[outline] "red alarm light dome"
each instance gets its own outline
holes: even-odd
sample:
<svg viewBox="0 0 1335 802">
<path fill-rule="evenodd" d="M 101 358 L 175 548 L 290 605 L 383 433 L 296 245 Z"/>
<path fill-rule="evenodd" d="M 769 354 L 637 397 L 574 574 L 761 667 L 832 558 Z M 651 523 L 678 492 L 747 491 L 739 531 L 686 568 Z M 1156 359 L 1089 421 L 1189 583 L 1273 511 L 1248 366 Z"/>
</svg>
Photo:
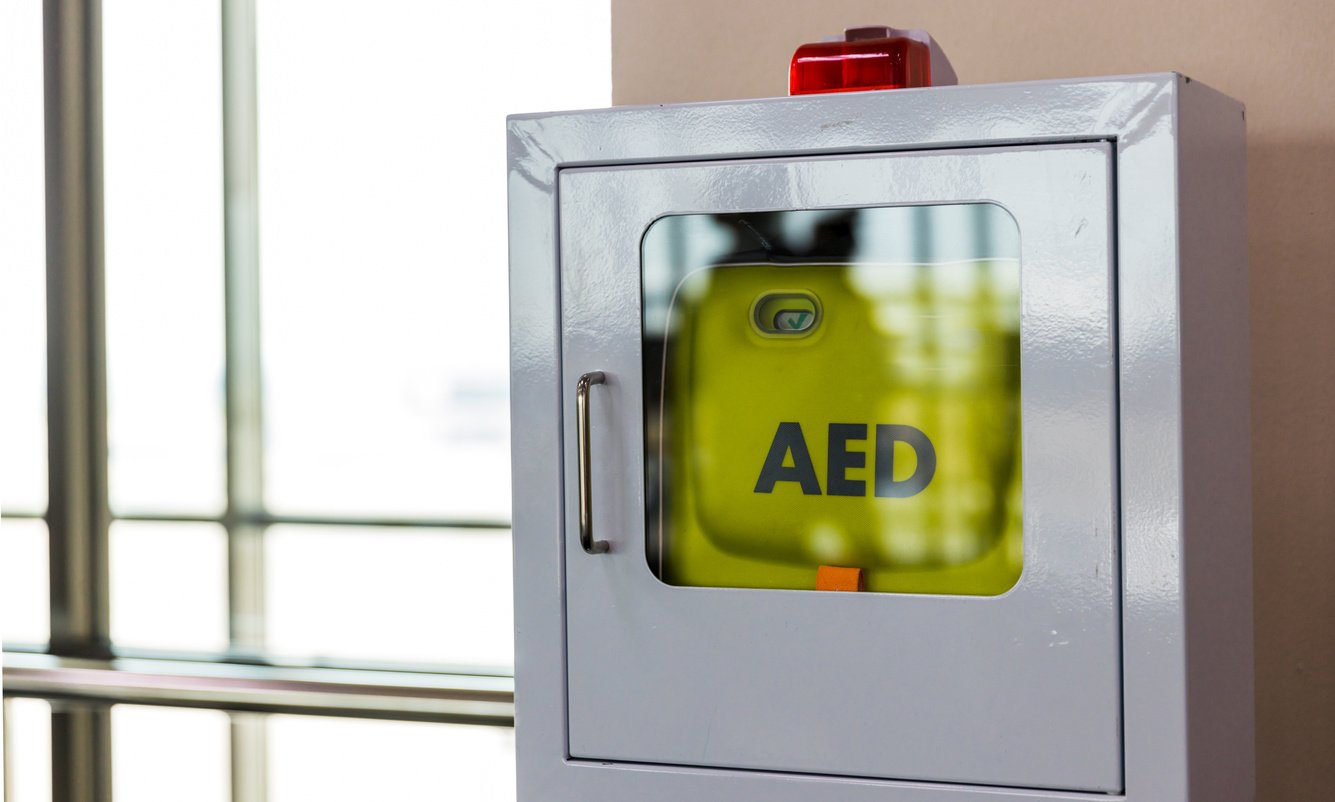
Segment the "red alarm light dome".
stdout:
<svg viewBox="0 0 1335 802">
<path fill-rule="evenodd" d="M 801 45 L 794 54 L 790 66 L 790 95 L 848 91 L 911 88 L 957 84 L 954 71 L 941 48 L 926 31 L 919 29 L 904 30 L 885 26 L 861 26 L 847 29 L 841 38 Z"/>
</svg>

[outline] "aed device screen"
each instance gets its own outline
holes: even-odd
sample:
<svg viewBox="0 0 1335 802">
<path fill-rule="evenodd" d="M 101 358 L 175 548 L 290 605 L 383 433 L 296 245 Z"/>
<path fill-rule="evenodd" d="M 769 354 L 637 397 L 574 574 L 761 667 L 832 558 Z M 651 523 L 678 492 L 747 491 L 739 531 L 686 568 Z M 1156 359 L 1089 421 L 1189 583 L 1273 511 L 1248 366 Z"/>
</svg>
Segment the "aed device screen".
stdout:
<svg viewBox="0 0 1335 802">
<path fill-rule="evenodd" d="M 1023 564 L 1020 410 L 1020 236 L 1013 218 L 996 204 L 968 204 L 668 216 L 650 225 L 642 244 L 647 558 L 657 577 L 672 585 L 943 594 L 997 595 L 1016 584 Z"/>
</svg>

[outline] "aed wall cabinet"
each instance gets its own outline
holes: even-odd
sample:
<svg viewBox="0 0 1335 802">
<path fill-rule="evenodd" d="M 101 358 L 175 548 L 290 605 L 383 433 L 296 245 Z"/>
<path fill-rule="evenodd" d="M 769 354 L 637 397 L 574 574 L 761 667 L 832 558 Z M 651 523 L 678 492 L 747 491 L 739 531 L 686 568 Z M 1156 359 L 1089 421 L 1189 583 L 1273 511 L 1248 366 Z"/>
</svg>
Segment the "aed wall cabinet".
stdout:
<svg viewBox="0 0 1335 802">
<path fill-rule="evenodd" d="M 1170 75 L 859 93 L 511 117 L 509 149 L 517 739 L 519 800 L 959 802 L 992 799 L 1249 800 L 1253 789 L 1249 376 L 1243 107 L 1184 76 Z"/>
</svg>

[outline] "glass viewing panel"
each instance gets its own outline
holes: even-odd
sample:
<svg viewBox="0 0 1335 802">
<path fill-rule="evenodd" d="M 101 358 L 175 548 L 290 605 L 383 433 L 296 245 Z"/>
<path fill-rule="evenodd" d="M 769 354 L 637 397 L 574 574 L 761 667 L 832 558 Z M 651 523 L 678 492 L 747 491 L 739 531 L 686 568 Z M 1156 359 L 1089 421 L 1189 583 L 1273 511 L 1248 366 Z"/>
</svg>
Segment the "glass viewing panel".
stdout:
<svg viewBox="0 0 1335 802">
<path fill-rule="evenodd" d="M 672 585 L 979 595 L 999 595 L 1014 586 L 1022 570 L 1019 233 L 1014 218 L 994 203 L 667 216 L 650 225 L 642 243 L 647 527 L 647 558 L 656 576 Z"/>
</svg>

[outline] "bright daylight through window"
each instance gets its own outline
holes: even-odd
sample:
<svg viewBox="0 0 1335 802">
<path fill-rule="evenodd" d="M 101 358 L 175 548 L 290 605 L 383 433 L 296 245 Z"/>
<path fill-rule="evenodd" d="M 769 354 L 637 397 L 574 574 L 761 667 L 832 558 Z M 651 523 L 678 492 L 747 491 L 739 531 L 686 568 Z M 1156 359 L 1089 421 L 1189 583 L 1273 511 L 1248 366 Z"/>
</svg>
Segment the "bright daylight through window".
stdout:
<svg viewBox="0 0 1335 802">
<path fill-rule="evenodd" d="M 501 800 L 513 798 L 512 645 L 504 116 L 510 112 L 604 106 L 611 100 L 608 2 L 459 4 L 408 0 L 373 3 L 261 0 L 182 3 L 165 0 L 47 0 L 15 0 L 0 7 L 0 343 L 6 388 L 0 396 L 0 609 L 5 649 L 6 783 L 15 802 L 49 800 L 63 772 L 89 771 L 117 800 Z M 70 564 L 106 574 L 105 591 L 90 586 L 89 626 L 76 631 L 62 610 Z M 50 243 L 58 242 L 51 266 L 87 245 L 83 273 L 94 314 L 47 277 Z M 44 123 L 44 90 L 68 92 L 93 114 L 54 133 Z M 101 176 L 43 155 L 54 139 L 101 144 Z M 71 386 L 92 400 L 87 437 L 72 429 L 54 388 Z M 102 238 L 63 224 L 73 198 L 102 214 Z M 46 210 L 52 180 L 67 176 L 65 202 Z M 47 335 L 89 325 L 83 346 Z M 68 505 L 91 511 L 86 525 L 66 526 Z M 43 61 L 44 42 L 62 41 L 66 58 Z M 101 28 L 67 23 L 100 10 Z M 75 77 L 52 90 L 52 70 Z"/>
</svg>

